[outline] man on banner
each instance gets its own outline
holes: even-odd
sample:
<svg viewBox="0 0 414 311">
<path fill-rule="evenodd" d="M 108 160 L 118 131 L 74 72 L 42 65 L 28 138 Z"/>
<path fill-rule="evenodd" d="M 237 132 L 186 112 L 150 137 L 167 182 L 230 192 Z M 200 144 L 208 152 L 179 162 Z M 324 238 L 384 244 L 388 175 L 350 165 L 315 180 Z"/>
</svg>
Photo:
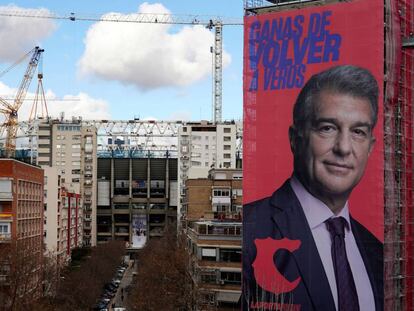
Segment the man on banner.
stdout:
<svg viewBox="0 0 414 311">
<path fill-rule="evenodd" d="M 323 311 L 327 310 L 352 311 L 357 310 L 366 311 L 383 310 L 383 244 L 349 214 L 348 199 L 352 191 L 362 178 L 370 154 L 375 142 L 373 131 L 377 121 L 379 88 L 376 80 L 368 70 L 356 66 L 346 65 L 332 67 L 311 77 L 299 94 L 293 109 L 293 124 L 289 129 L 289 138 L 294 160 L 294 171 L 291 177 L 269 197 L 244 206 L 243 233 L 243 293 L 245 310 L 308 310 Z"/>
</svg>

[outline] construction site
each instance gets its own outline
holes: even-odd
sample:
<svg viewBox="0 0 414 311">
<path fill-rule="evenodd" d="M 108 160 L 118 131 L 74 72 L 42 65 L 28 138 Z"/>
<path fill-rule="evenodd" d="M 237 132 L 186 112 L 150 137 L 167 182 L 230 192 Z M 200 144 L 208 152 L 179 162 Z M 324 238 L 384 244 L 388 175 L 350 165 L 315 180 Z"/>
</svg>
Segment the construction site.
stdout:
<svg viewBox="0 0 414 311">
<path fill-rule="evenodd" d="M 179 15 L 159 13 L 107 14 L 101 16 L 73 13 L 59 14 L 48 11 L 31 11 L 0 8 L 0 19 L 47 20 L 79 24 L 89 23 L 187 27 L 200 26 L 212 32 L 210 89 L 206 93 L 211 99 L 211 120 L 143 119 L 136 117 L 124 120 L 86 118 L 82 115 L 66 118 L 63 110 L 59 116 L 51 116 L 48 110 L 48 77 L 43 70 L 43 62 L 48 62 L 48 49 L 36 46 L 24 55 L 17 55 L 12 63 L 0 72 L 0 79 L 20 68 L 25 68 L 12 98 L 0 93 L 0 253 L 16 241 L 23 241 L 25 252 L 34 250 L 36 275 L 30 279 L 32 297 L 42 297 L 42 290 L 34 285 L 41 279 L 39 275 L 41 258 L 48 252 L 54 255 L 60 268 L 71 264 L 73 249 L 98 247 L 112 241 L 122 242 L 128 262 L 127 269 L 135 269 L 141 254 L 151 240 L 159 240 L 173 228 L 185 236 L 188 259 L 187 268 L 193 296 L 188 310 L 296 310 L 297 305 L 284 305 L 283 299 L 269 302 L 265 299 L 244 305 L 242 255 L 246 247 L 243 243 L 243 205 L 269 195 L 274 176 L 290 174 L 291 165 L 277 164 L 280 149 L 287 144 L 274 133 L 280 133 L 278 125 L 291 121 L 291 108 L 284 117 L 283 108 L 266 106 L 269 101 L 279 105 L 287 100 L 276 92 L 283 91 L 290 96 L 298 94 L 300 81 L 308 79 L 316 66 L 329 58 L 333 65 L 354 64 L 353 58 L 364 64 L 363 42 L 360 46 L 340 49 L 347 44 L 345 37 L 355 35 L 345 31 L 354 16 L 346 18 L 341 8 L 349 4 L 358 11 L 358 1 L 314 0 L 244 0 L 240 5 L 244 18 L 234 18 L 200 15 Z M 414 226 L 413 159 L 414 25 L 414 3 L 410 0 L 386 0 L 373 8 L 384 25 L 376 34 L 382 41 L 375 42 L 380 60 L 376 64 L 380 85 L 378 129 L 375 173 L 379 181 L 375 187 L 377 212 L 370 228 L 383 245 L 383 310 L 414 310 Z M 223 60 L 226 56 L 223 34 L 229 26 L 243 29 L 243 120 L 225 120 L 222 113 L 226 103 L 223 99 Z M 327 13 L 316 22 L 328 29 L 335 20 L 327 20 L 338 7 L 345 24 L 325 31 L 327 51 L 322 50 L 322 39 L 318 37 L 312 51 L 311 25 L 307 41 L 298 34 L 308 17 L 323 11 Z M 6 262 L 0 255 L 0 289 L 11 288 L 10 268 L 14 263 Z M 121 299 L 119 292 L 97 310 L 115 310 L 115 304 L 124 300 L 124 291 Z M 362 12 L 370 11 L 372 0 L 359 0 Z M 26 120 L 19 117 L 23 105 L 31 105 Z M 0 301 L 4 294 L 5 308 L 10 307 L 6 292 L 0 291 Z M 282 23 L 292 17 L 292 23 L 282 29 Z M 131 270 L 129 282 L 135 283 Z M 357 218 L 367 221 L 368 214 Z M 279 115 L 268 119 L 276 111 Z"/>
</svg>

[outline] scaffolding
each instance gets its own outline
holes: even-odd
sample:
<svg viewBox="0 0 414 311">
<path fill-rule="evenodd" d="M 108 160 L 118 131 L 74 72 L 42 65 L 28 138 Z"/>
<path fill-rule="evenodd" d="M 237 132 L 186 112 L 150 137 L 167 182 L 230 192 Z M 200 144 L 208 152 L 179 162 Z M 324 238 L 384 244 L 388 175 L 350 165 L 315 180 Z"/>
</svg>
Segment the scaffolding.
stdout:
<svg viewBox="0 0 414 311">
<path fill-rule="evenodd" d="M 387 0 L 385 4 L 385 77 L 384 118 L 385 166 L 384 170 L 385 182 L 385 215 L 385 254 L 385 273 L 384 277 L 385 305 L 385 310 L 414 310 L 413 297 L 413 268 L 414 262 L 413 253 L 414 249 L 413 228 L 414 223 L 413 202 L 413 106 L 414 49 L 413 39 L 414 25 L 414 9 L 412 1 L 402 0 L 395 1 Z"/>
</svg>

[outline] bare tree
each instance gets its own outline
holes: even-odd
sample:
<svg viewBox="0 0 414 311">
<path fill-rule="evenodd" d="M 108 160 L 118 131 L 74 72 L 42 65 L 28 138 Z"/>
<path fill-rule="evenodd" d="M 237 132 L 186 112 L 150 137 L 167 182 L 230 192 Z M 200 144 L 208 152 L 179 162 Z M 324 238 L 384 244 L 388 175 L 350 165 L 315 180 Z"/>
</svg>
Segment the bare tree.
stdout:
<svg viewBox="0 0 414 311">
<path fill-rule="evenodd" d="M 187 269 L 189 257 L 185 247 L 185 240 L 183 236 L 177 235 L 172 228 L 168 228 L 164 233 L 163 237 L 159 239 L 150 239 L 147 245 L 139 255 L 137 276 L 131 285 L 132 289 L 131 293 L 128 297 L 128 309 L 135 310 L 189 310 L 193 302 L 193 292 L 191 288 L 191 280 Z"/>
<path fill-rule="evenodd" d="M 43 285 L 44 281 L 43 268 L 44 263 L 41 245 L 36 246 L 27 241 L 12 241 L 9 243 L 0 244 L 0 273 L 1 277 L 0 282 L 0 310 L 26 310 L 38 299 L 43 296 Z"/>
<path fill-rule="evenodd" d="M 54 300 L 54 305 L 60 310 L 87 310 L 93 306 L 102 293 L 104 284 L 110 282 L 114 275 L 117 267 L 121 262 L 121 258 L 125 250 L 123 243 L 119 241 L 111 241 L 91 249 L 90 255 L 81 262 L 79 266 L 69 268 L 62 274 L 62 278 L 58 288 L 57 294 Z"/>
</svg>

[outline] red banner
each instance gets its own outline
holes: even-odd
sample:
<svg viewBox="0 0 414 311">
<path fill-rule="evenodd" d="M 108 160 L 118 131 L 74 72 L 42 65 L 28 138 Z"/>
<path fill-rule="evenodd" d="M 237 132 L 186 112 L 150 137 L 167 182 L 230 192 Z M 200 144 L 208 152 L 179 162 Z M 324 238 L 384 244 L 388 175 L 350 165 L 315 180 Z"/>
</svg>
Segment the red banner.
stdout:
<svg viewBox="0 0 414 311">
<path fill-rule="evenodd" d="M 292 174 L 293 164 L 287 131 L 292 123 L 292 109 L 299 91 L 306 81 L 314 74 L 335 65 L 350 64 L 360 66 L 369 70 L 377 79 L 380 89 L 378 121 L 374 131 L 376 142 L 363 178 L 354 190 L 350 199 L 351 214 L 362 223 L 382 241 L 383 237 L 383 114 L 382 96 L 384 47 L 383 32 L 383 7 L 381 2 L 361 0 L 295 10 L 245 17 L 244 39 L 244 127 L 243 142 L 244 174 L 243 178 L 244 202 L 248 203 L 270 195 Z"/>
<path fill-rule="evenodd" d="M 383 310 L 384 174 L 383 86 L 384 80 L 384 14 L 382 1 L 373 0 L 358 0 L 327 5 L 288 9 L 279 8 L 275 12 L 244 17 L 244 96 L 243 177 L 243 305 L 245 310 L 332 310 L 336 309 L 363 310 Z M 342 277 L 338 271 L 352 278 Z"/>
</svg>

